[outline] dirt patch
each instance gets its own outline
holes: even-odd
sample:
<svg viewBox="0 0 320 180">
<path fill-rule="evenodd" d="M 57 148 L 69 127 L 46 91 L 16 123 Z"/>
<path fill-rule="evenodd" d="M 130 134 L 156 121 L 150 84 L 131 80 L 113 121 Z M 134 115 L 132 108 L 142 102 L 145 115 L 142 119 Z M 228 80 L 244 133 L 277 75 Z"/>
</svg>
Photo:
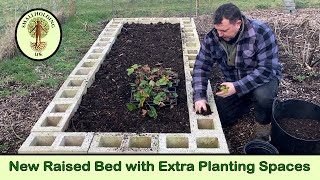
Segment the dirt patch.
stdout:
<svg viewBox="0 0 320 180">
<path fill-rule="evenodd" d="M 84 96 L 80 106 L 71 121 L 71 125 L 67 131 L 104 132 L 121 132 L 144 133 L 186 133 L 190 132 L 185 86 L 184 64 L 183 64 L 180 28 L 179 24 L 158 23 L 150 25 L 138 24 L 125 24 L 122 29 L 121 33 L 118 37 L 110 52 L 107 56 L 96 75 L 95 81 Z M 159 62 L 163 63 L 163 67 L 168 67 L 179 74 L 180 83 L 177 88 L 178 100 L 178 104 L 171 109 L 169 106 L 156 109 L 159 116 L 155 119 L 147 117 L 142 117 L 140 111 L 129 112 L 126 107 L 126 103 L 130 102 L 130 83 L 133 79 L 127 76 L 127 69 L 134 64 L 153 66 Z"/>
<path fill-rule="evenodd" d="M 38 90 L 33 90 L 33 92 L 25 96 L 14 95 L 4 99 L 0 99 L 0 136 L 0 153 L 8 154 L 17 153 L 17 151 L 25 140 L 28 137 L 33 126 L 54 96 L 56 90 L 50 89 L 36 89 Z"/>
</svg>

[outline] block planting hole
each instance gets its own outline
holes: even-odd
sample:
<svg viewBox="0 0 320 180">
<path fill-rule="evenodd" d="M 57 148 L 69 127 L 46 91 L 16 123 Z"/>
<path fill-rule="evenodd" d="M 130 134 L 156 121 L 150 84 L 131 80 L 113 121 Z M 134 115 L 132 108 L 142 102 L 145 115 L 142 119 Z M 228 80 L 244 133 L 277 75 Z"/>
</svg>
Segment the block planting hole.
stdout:
<svg viewBox="0 0 320 180">
<path fill-rule="evenodd" d="M 103 136 L 105 137 L 101 137 L 98 147 L 120 147 L 121 145 L 122 139 L 124 138 L 120 137 L 108 136 Z"/>
<path fill-rule="evenodd" d="M 131 137 L 129 141 L 129 147 L 132 148 L 151 148 L 151 137 Z"/>
<path fill-rule="evenodd" d="M 64 90 L 61 94 L 60 98 L 74 98 L 76 95 L 78 91 L 76 90 Z"/>
<path fill-rule="evenodd" d="M 117 28 L 118 26 L 118 24 L 113 24 L 108 27 L 110 27 Z"/>
<path fill-rule="evenodd" d="M 101 54 L 90 54 L 87 59 L 98 59 L 99 58 Z"/>
<path fill-rule="evenodd" d="M 195 38 L 193 37 L 187 37 L 187 42 L 190 43 L 194 43 L 195 42 Z"/>
<path fill-rule="evenodd" d="M 110 28 L 105 29 L 106 34 L 107 33 L 111 33 L 117 30 L 118 29 L 114 28 L 108 27 Z"/>
<path fill-rule="evenodd" d="M 65 111 L 69 108 L 70 104 L 58 104 L 54 105 L 54 107 L 51 112 L 52 113 L 58 113 L 67 112 Z"/>
<path fill-rule="evenodd" d="M 90 71 L 90 69 L 88 68 L 84 69 L 80 69 L 74 74 L 77 75 L 88 75 Z"/>
<path fill-rule="evenodd" d="M 197 119 L 197 121 L 198 129 L 202 129 L 213 130 L 214 128 L 214 126 L 213 119 Z"/>
<path fill-rule="evenodd" d="M 188 137 L 178 137 L 174 136 L 176 137 L 167 137 L 166 140 L 166 144 L 167 148 L 188 148 L 189 146 Z"/>
<path fill-rule="evenodd" d="M 197 148 L 219 148 L 218 138 L 214 137 L 197 137 L 196 140 Z"/>
<path fill-rule="evenodd" d="M 189 67 L 192 68 L 194 68 L 195 61 L 190 61 L 189 63 Z"/>
<path fill-rule="evenodd" d="M 102 36 L 106 36 L 109 37 L 113 36 L 113 33 L 107 32 L 106 32 L 102 34 Z"/>
<path fill-rule="evenodd" d="M 190 69 L 190 74 L 193 75 L 193 68 Z"/>
<path fill-rule="evenodd" d="M 58 123 L 61 121 L 62 117 L 60 116 L 49 116 L 48 118 L 47 116 L 41 125 L 41 127 L 57 127 Z"/>
<path fill-rule="evenodd" d="M 194 33 L 190 32 L 186 32 L 185 35 L 186 33 L 187 38 L 192 37 L 194 37 Z"/>
<path fill-rule="evenodd" d="M 81 67 L 93 67 L 96 63 L 97 62 L 84 62 Z"/>
<path fill-rule="evenodd" d="M 96 48 L 91 51 L 93 53 L 102 53 L 103 51 L 103 49 Z"/>
<path fill-rule="evenodd" d="M 77 87 L 81 86 L 84 81 L 85 80 L 70 80 L 67 86 L 72 87 Z"/>
<path fill-rule="evenodd" d="M 196 47 L 196 43 L 186 43 L 186 46 L 189 47 Z"/>
<path fill-rule="evenodd" d="M 53 143 L 56 137 L 57 136 L 38 136 L 34 138 L 31 143 L 30 146 L 51 146 Z"/>
<path fill-rule="evenodd" d="M 188 59 L 189 61 L 192 60 L 196 60 L 196 55 L 188 55 Z"/>
<path fill-rule="evenodd" d="M 197 55 L 198 54 L 197 50 L 187 50 L 188 55 L 189 54 L 193 54 Z"/>
<path fill-rule="evenodd" d="M 108 41 L 112 38 L 103 37 L 99 39 L 101 40 L 99 41 Z"/>
<path fill-rule="evenodd" d="M 124 21 L 121 19 L 114 19 L 114 21 L 112 22 L 119 23 Z"/>
<path fill-rule="evenodd" d="M 99 47 L 104 47 L 108 45 L 108 43 L 102 43 L 100 42 L 95 45 Z"/>
<path fill-rule="evenodd" d="M 63 136 L 62 142 L 61 140 L 60 146 L 75 146 L 79 147 L 83 144 L 85 137 L 83 136 L 65 136 L 64 138 Z"/>
</svg>

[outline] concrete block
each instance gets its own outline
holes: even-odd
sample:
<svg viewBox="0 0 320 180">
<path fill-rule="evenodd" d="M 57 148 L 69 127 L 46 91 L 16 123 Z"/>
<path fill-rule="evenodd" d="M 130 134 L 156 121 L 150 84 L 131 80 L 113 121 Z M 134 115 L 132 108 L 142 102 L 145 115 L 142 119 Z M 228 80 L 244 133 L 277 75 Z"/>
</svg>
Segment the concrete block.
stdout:
<svg viewBox="0 0 320 180">
<path fill-rule="evenodd" d="M 168 23 L 177 24 L 175 23 L 180 23 L 181 19 L 182 18 L 168 18 Z"/>
<path fill-rule="evenodd" d="M 54 114 L 58 116 L 67 116 L 69 118 L 73 116 L 76 111 L 78 107 L 77 101 L 71 102 L 73 101 L 66 101 L 68 102 L 62 101 L 52 101 L 43 113 L 44 117 L 45 116 L 49 115 Z"/>
<path fill-rule="evenodd" d="M 132 154 L 141 153 L 157 153 L 158 151 L 158 136 L 157 134 L 145 133 L 141 134 L 129 133 L 97 133 L 94 138 L 91 146 L 89 150 L 89 153 L 96 154 L 96 153 L 100 154 L 121 153 L 134 153 Z"/>
<path fill-rule="evenodd" d="M 69 76 L 69 77 L 74 78 L 85 78 L 87 79 L 89 84 L 92 84 L 93 80 L 94 82 L 95 77 L 95 73 L 99 70 L 99 66 L 100 64 L 95 65 L 97 66 L 89 67 L 78 67 L 82 65 L 80 64 L 82 63 L 78 64 L 76 68 L 73 70 Z M 101 60 L 102 62 L 102 59 Z"/>
<path fill-rule="evenodd" d="M 122 28 L 120 27 L 124 24 L 122 23 L 108 23 L 105 28 L 105 29 L 108 28 Z"/>
<path fill-rule="evenodd" d="M 87 87 L 88 82 L 86 78 L 72 78 L 68 77 L 64 83 L 62 85 L 60 89 L 86 89 Z M 86 90 L 84 90 L 84 93 L 86 93 Z"/>
<path fill-rule="evenodd" d="M 116 35 L 116 31 L 113 32 L 109 31 L 102 31 L 102 33 L 98 36 L 101 37 L 115 37 Z"/>
<path fill-rule="evenodd" d="M 31 130 L 31 132 L 62 132 L 66 130 L 69 124 L 69 121 L 71 117 L 66 114 L 64 115 L 52 113 L 50 114 L 42 114 L 42 115 L 38 120 Z"/>
<path fill-rule="evenodd" d="M 91 144 L 90 148 L 88 152 L 90 154 L 103 154 L 118 153 L 122 153 L 124 150 L 124 143 L 125 134 L 123 133 L 96 133 Z"/>
<path fill-rule="evenodd" d="M 18 154 L 45 154 L 54 153 L 53 150 L 53 145 L 54 143 L 57 139 L 57 134 L 45 132 L 43 133 L 31 133 L 27 138 L 19 149 L 18 152 Z"/>
<path fill-rule="evenodd" d="M 158 22 L 165 23 L 169 21 L 168 18 L 153 18 L 153 22 L 158 23 Z"/>
<path fill-rule="evenodd" d="M 167 154 L 186 153 L 194 153 L 196 149 L 196 144 L 194 136 L 191 135 L 193 134 L 180 133 L 182 134 L 167 134 L 161 133 L 163 134 L 159 134 L 159 153 Z"/>
<path fill-rule="evenodd" d="M 222 133 L 218 134 L 208 133 L 203 133 L 195 135 L 196 143 L 196 147 L 195 153 L 199 153 L 214 154 L 229 154 L 228 146 L 227 145 L 224 134 Z"/>
<path fill-rule="evenodd" d="M 141 134 L 129 133 L 131 134 L 127 134 L 127 138 L 124 141 L 125 152 L 128 153 L 135 153 L 133 154 L 140 153 L 158 153 L 159 137 L 159 135 L 158 134 L 146 133 Z"/>
<path fill-rule="evenodd" d="M 123 18 L 113 18 L 112 21 L 112 23 L 123 23 L 124 22 L 125 24 L 126 20 Z M 131 18 L 127 18 L 125 19 L 129 19 Z M 110 23 L 110 22 L 109 21 L 109 23 Z"/>
<path fill-rule="evenodd" d="M 193 69 L 195 64 L 195 61 L 189 61 L 189 67 Z"/>
<path fill-rule="evenodd" d="M 74 132 L 70 133 L 59 133 L 59 135 L 53 149 L 54 152 L 60 154 L 87 154 L 94 135 L 94 133 L 93 132 L 89 133 L 81 132 Z"/>
<path fill-rule="evenodd" d="M 188 51 L 187 49 L 187 54 L 191 54 L 196 55 L 198 54 L 198 50 L 194 49 L 189 49 Z"/>
<path fill-rule="evenodd" d="M 61 132 L 35 132 L 30 134 L 26 140 L 22 145 L 18 151 L 19 154 L 76 154 L 87 154 L 90 145 L 93 138 L 94 133 L 76 132 L 67 132 L 69 133 Z"/>
<path fill-rule="evenodd" d="M 82 97 L 85 93 L 87 89 L 85 87 L 79 88 L 70 88 L 62 87 L 64 88 L 60 88 L 60 89 L 56 94 L 53 100 L 51 101 L 58 101 L 71 102 L 75 102 L 80 103 L 76 101 L 81 101 Z"/>
<path fill-rule="evenodd" d="M 126 23 L 132 24 L 133 23 L 139 23 L 139 18 L 123 18 L 123 22 Z"/>
</svg>

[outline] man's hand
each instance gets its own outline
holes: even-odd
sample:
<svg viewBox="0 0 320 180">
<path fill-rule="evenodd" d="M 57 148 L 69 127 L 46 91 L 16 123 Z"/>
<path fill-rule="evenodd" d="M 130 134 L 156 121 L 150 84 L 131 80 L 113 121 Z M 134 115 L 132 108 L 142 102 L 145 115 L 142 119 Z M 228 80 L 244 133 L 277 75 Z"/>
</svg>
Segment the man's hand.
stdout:
<svg viewBox="0 0 320 180">
<path fill-rule="evenodd" d="M 205 100 L 199 100 L 195 102 L 195 111 L 201 113 L 202 113 L 202 109 L 205 111 L 207 111 L 206 105 L 207 101 Z"/>
<path fill-rule="evenodd" d="M 221 91 L 217 92 L 216 95 L 224 98 L 232 95 L 236 93 L 235 87 L 234 87 L 233 83 L 229 82 L 224 82 L 220 85 L 222 85 L 226 86 L 228 90 L 226 91 L 228 92 Z"/>
</svg>

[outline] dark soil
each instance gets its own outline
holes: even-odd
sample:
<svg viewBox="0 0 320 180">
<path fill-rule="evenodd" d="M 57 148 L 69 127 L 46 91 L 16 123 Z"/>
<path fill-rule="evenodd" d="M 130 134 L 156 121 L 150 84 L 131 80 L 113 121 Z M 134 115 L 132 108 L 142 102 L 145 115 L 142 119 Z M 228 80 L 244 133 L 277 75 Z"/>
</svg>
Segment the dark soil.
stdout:
<svg viewBox="0 0 320 180">
<path fill-rule="evenodd" d="M 320 138 L 320 123 L 318 120 L 310 119 L 302 119 L 288 118 L 284 118 L 279 120 L 278 119 L 279 126 L 289 134 L 297 138 L 307 140 L 319 140 Z"/>
<path fill-rule="evenodd" d="M 121 132 L 144 133 L 186 133 L 190 132 L 189 118 L 187 106 L 185 86 L 185 80 L 180 31 L 180 24 L 159 23 L 150 25 L 138 24 L 125 24 L 120 35 L 110 51 L 96 75 L 95 81 L 84 96 L 80 106 L 71 121 L 71 125 L 67 131 L 100 132 Z M 180 83 L 177 88 L 178 100 L 178 104 L 172 108 L 168 106 L 160 108 L 156 108 L 158 115 L 156 119 L 141 116 L 141 111 L 137 110 L 133 112 L 129 112 L 126 107 L 126 103 L 130 102 L 130 87 L 129 83 L 132 82 L 132 78 L 127 76 L 127 69 L 134 64 L 147 65 L 153 67 L 158 63 L 163 63 L 163 67 L 169 67 L 179 74 Z"/>
</svg>

